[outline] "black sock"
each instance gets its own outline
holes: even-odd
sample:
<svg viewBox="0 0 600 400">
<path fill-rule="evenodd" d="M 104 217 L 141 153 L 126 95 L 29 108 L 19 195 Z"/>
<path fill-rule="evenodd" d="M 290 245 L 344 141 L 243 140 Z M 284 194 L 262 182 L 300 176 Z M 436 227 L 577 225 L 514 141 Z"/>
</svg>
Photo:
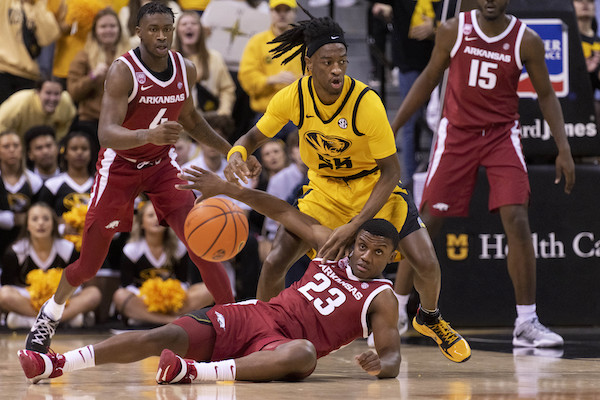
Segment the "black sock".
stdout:
<svg viewBox="0 0 600 400">
<path fill-rule="evenodd" d="M 421 307 L 419 307 L 417 315 L 421 318 L 417 318 L 420 320 L 425 323 L 425 324 L 430 325 L 437 323 L 440 317 L 440 313 L 439 308 L 435 308 L 437 309 L 433 312 L 425 310 Z"/>
</svg>

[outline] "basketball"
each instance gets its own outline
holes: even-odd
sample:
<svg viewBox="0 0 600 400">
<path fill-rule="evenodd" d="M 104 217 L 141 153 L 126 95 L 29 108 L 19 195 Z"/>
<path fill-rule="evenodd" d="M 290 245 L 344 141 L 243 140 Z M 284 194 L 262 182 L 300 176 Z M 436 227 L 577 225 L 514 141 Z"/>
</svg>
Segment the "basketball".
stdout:
<svg viewBox="0 0 600 400">
<path fill-rule="evenodd" d="M 209 261 L 224 261 L 230 259 L 240 252 L 246 243 L 249 231 L 247 218 L 243 210 L 228 199 L 222 198 L 209 198 L 195 205 L 187 215 L 184 227 L 184 233 L 189 247 L 198 256 Z"/>
</svg>

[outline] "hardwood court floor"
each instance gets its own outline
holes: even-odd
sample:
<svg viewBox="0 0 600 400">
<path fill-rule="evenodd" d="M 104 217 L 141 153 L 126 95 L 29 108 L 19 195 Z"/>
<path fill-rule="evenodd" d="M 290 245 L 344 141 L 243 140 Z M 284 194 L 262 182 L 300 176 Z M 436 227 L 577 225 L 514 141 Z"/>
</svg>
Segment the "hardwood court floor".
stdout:
<svg viewBox="0 0 600 400">
<path fill-rule="evenodd" d="M 297 383 L 249 383 L 245 382 L 158 386 L 154 380 L 158 358 L 153 358 L 129 365 L 111 365 L 70 373 L 60 378 L 33 385 L 28 384 L 17 361 L 16 353 L 24 344 L 24 334 L 0 333 L 0 399 L 70 400 L 75 399 L 158 399 L 163 400 L 186 399 L 236 400 L 253 399 L 271 400 L 288 399 L 445 399 L 449 400 L 518 399 L 600 399 L 600 357 L 599 330 L 559 331 L 567 338 L 564 350 L 524 350 L 513 352 L 508 330 L 493 331 L 475 330 L 462 332 L 473 348 L 472 358 L 465 363 L 456 364 L 446 360 L 432 343 L 412 332 L 403 337 L 401 372 L 397 379 L 379 380 L 368 375 L 353 363 L 353 356 L 367 349 L 366 340 L 360 340 L 320 360 L 316 371 L 305 381 Z M 62 352 L 105 339 L 109 334 L 96 334 L 72 335 L 59 332 L 53 342 L 53 349 Z"/>
</svg>

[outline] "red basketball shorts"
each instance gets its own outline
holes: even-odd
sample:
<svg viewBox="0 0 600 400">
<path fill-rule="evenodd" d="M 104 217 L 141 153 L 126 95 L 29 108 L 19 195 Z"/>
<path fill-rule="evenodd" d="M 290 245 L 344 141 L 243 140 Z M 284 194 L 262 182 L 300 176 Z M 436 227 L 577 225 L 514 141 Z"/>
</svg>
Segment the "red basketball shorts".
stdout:
<svg viewBox="0 0 600 400">
<path fill-rule="evenodd" d="M 157 160 L 147 160 L 145 164 L 131 162 L 119 156 L 111 149 L 105 149 L 100 155 L 97 168 L 98 172 L 95 179 L 86 220 L 86 230 L 92 223 L 96 223 L 106 230 L 116 232 L 131 231 L 135 198 L 143 191 L 151 199 L 159 220 L 164 224 L 164 218 L 172 212 L 181 210 L 186 213 L 192 208 L 195 200 L 191 191 L 180 191 L 175 188 L 175 184 L 186 183 L 176 176 L 180 170 L 175 160 L 174 149 L 170 150 L 169 155 Z M 180 227 L 172 227 L 176 230 Z"/>
<path fill-rule="evenodd" d="M 517 204 L 528 204 L 530 195 L 530 189 L 527 171 L 520 140 L 520 125 L 517 120 L 509 124 L 493 126 L 480 132 L 466 132 L 450 125 L 447 119 L 443 118 L 440 123 L 433 157 L 430 163 L 420 208 L 427 207 L 429 214 L 437 216 L 468 216 L 470 200 L 475 186 L 479 167 L 485 167 L 490 189 L 488 206 L 490 211 L 495 211 L 501 206 Z"/>
</svg>

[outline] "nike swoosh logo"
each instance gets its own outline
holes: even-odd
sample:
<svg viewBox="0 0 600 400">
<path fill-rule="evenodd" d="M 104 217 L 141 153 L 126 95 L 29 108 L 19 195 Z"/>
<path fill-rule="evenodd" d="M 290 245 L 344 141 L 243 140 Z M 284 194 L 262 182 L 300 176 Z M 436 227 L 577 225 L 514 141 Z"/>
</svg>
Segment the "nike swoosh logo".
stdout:
<svg viewBox="0 0 600 400">
<path fill-rule="evenodd" d="M 340 37 L 338 36 L 331 36 L 331 39 L 334 40 L 338 39 Z"/>
<path fill-rule="evenodd" d="M 477 37 L 465 37 L 465 41 L 472 41 L 477 39 Z"/>
<path fill-rule="evenodd" d="M 142 84 L 141 88 L 141 91 L 144 91 L 153 87 L 153 85 L 144 86 Z"/>
</svg>

